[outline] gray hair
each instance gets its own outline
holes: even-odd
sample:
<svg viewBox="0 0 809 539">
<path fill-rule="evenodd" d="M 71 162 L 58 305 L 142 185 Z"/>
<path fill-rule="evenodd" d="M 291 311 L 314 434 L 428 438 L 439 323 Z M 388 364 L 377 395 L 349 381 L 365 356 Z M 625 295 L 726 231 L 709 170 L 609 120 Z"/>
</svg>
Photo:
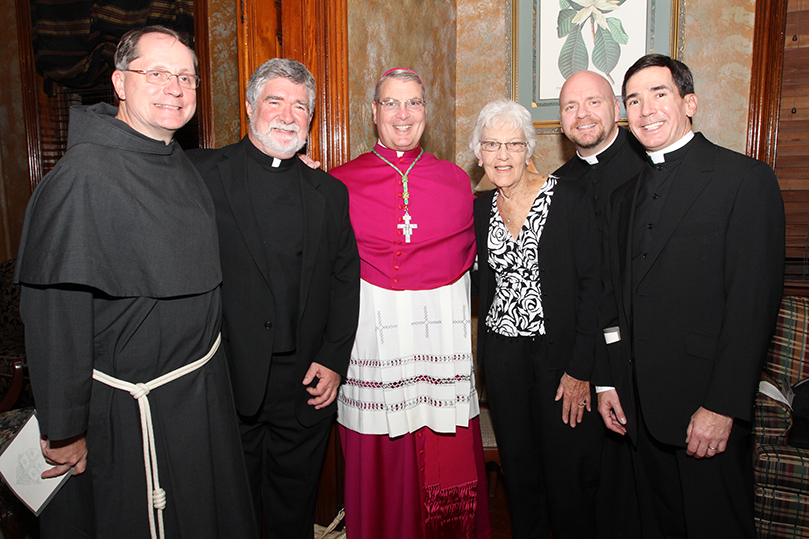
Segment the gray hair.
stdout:
<svg viewBox="0 0 809 539">
<path fill-rule="evenodd" d="M 421 88 L 422 94 L 422 100 L 426 103 L 427 99 L 425 86 L 420 76 L 413 71 L 405 68 L 396 68 L 388 71 L 382 75 L 376 84 L 374 94 L 374 102 L 379 103 L 381 86 L 383 82 L 389 79 L 394 79 L 405 82 L 417 82 Z"/>
<path fill-rule="evenodd" d="M 522 131 L 527 144 L 528 156 L 532 156 L 537 145 L 535 130 L 530 112 L 524 107 L 516 102 L 504 99 L 500 99 L 489 103 L 483 107 L 478 117 L 469 146 L 479 160 L 480 152 L 481 135 L 483 129 L 503 126 Z"/>
<path fill-rule="evenodd" d="M 192 57 L 194 66 L 195 74 L 198 72 L 198 59 L 193 49 L 191 39 L 186 35 L 166 27 L 158 25 L 153 25 L 131 30 L 123 35 L 117 46 L 114 58 L 115 69 L 121 71 L 127 70 L 132 62 L 140 56 L 137 46 L 140 40 L 144 35 L 156 33 L 166 35 L 172 37 L 184 45 L 189 51 Z"/>
<path fill-rule="evenodd" d="M 309 70 L 300 62 L 289 59 L 274 58 L 265 62 L 254 71 L 249 80 L 246 92 L 246 98 L 252 109 L 256 110 L 256 103 L 264 85 L 269 81 L 276 78 L 284 78 L 297 85 L 303 85 L 307 88 L 309 96 L 309 117 L 311 118 L 315 110 L 316 88 L 315 79 Z"/>
</svg>

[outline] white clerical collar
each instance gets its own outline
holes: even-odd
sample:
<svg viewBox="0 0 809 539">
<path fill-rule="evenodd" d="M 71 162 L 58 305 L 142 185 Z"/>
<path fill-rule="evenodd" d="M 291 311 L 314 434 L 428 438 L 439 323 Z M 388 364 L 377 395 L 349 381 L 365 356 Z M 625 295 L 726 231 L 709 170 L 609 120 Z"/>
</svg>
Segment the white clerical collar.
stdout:
<svg viewBox="0 0 809 539">
<path fill-rule="evenodd" d="M 276 157 L 273 157 L 272 165 L 271 163 L 272 168 L 278 168 L 280 165 L 282 161 L 282 160 Z"/>
<path fill-rule="evenodd" d="M 577 150 L 577 156 L 581 159 L 585 161 L 590 165 L 598 164 L 598 160 L 597 156 L 599 155 L 608 149 L 614 144 L 617 139 L 618 135 L 618 128 L 616 128 L 613 138 L 608 145 L 601 150 L 595 154 L 590 156 L 582 156 Z"/>
<path fill-rule="evenodd" d="M 396 151 L 397 155 L 397 157 L 401 158 L 405 152 L 403 151 Z M 384 148 L 388 149 L 381 141 L 381 139 L 378 139 L 378 144 Z"/>
<path fill-rule="evenodd" d="M 652 152 L 646 152 L 653 164 L 657 164 L 665 162 L 665 154 L 675 151 L 683 147 L 693 139 L 694 135 L 693 131 L 689 131 L 688 133 L 676 142 L 663 149 Z"/>
</svg>

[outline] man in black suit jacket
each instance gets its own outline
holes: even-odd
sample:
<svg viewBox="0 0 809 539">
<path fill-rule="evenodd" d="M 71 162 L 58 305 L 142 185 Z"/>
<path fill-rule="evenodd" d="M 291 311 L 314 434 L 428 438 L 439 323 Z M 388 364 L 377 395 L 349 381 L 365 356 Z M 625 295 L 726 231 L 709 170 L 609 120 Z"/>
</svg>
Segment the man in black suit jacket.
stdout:
<svg viewBox="0 0 809 539">
<path fill-rule="evenodd" d="M 341 379 L 346 372 L 358 320 L 359 298 L 359 258 L 348 212 L 348 193 L 343 184 L 324 172 L 305 167 L 295 155 L 306 142 L 315 102 L 315 81 L 304 65 L 292 60 L 272 59 L 261 65 L 251 77 L 246 93 L 246 107 L 250 125 L 249 134 L 241 142 L 216 150 L 191 152 L 191 158 L 203 177 L 215 202 L 222 268 L 223 344 L 228 358 L 245 454 L 257 514 L 262 515 L 267 538 L 311 538 L 317 483 L 336 406 L 334 402 Z"/>
<path fill-rule="evenodd" d="M 553 173 L 557 176 L 574 178 L 582 184 L 592 202 L 599 234 L 603 234 L 606 218 L 606 210 L 612 191 L 640 172 L 645 163 L 645 152 L 636 138 L 618 124 L 620 114 L 619 99 L 614 95 L 612 87 L 604 76 L 587 70 L 574 73 L 564 83 L 559 95 L 560 121 L 563 133 L 575 146 L 577 153 Z M 621 435 L 607 431 L 603 444 L 596 505 L 596 516 L 599 538 L 634 539 L 640 535 L 640 518 L 629 441 Z"/>
<path fill-rule="evenodd" d="M 639 489 L 644 537 L 755 537 L 750 439 L 753 398 L 781 299 L 784 264 L 784 212 L 779 187 L 772 169 L 765 164 L 717 146 L 691 131 L 691 119 L 698 107 L 691 74 L 686 65 L 662 55 L 646 55 L 626 72 L 622 91 L 630 129 L 647 151 L 650 160 L 641 172 L 614 192 L 608 216 L 607 269 L 602 327 L 607 345 L 594 377 L 597 384 L 616 388 L 599 393 L 599 410 L 608 428 L 620 434 L 628 433 L 634 445 L 633 460 Z"/>
</svg>

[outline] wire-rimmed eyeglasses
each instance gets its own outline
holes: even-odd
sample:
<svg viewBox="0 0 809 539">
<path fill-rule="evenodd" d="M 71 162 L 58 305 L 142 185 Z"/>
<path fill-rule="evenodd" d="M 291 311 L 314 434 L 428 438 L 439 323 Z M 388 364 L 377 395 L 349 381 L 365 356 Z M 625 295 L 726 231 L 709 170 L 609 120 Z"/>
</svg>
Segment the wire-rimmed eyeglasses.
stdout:
<svg viewBox="0 0 809 539">
<path fill-rule="evenodd" d="M 379 104 L 385 112 L 391 112 L 398 111 L 403 103 L 410 112 L 419 112 L 423 110 L 427 102 L 417 99 L 410 99 L 403 102 L 395 99 L 387 99 L 380 102 Z"/>
<path fill-rule="evenodd" d="M 481 150 L 489 152 L 496 152 L 500 150 L 501 146 L 505 145 L 508 152 L 515 153 L 525 151 L 527 148 L 527 142 L 523 141 L 502 142 L 496 141 L 480 141 Z"/>
<path fill-rule="evenodd" d="M 161 70 L 144 70 L 126 69 L 126 71 L 137 73 L 144 75 L 148 83 L 162 85 L 168 84 L 172 77 L 176 77 L 180 87 L 187 89 L 198 89 L 200 82 L 199 77 L 193 74 L 176 74 Z"/>
</svg>

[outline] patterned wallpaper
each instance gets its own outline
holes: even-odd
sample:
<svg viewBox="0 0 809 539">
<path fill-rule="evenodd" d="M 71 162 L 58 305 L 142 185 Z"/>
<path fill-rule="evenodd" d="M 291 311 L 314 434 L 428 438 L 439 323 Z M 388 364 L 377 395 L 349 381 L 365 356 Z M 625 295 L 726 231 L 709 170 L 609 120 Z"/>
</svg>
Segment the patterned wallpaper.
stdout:
<svg viewBox="0 0 809 539">
<path fill-rule="evenodd" d="M 745 152 L 749 106 L 749 92 L 752 62 L 752 41 L 754 33 L 755 0 L 732 0 L 721 2 L 713 2 L 709 0 L 688 0 L 686 7 L 685 63 L 691 68 L 695 79 L 695 92 L 699 100 L 698 109 L 694 119 L 694 129 L 702 132 L 713 142 L 740 152 Z"/>
<path fill-rule="evenodd" d="M 478 114 L 485 104 L 506 95 L 507 87 L 506 75 L 507 45 L 506 22 L 507 18 L 506 5 L 502 0 L 456 0 L 458 22 L 456 60 L 456 163 L 469 174 L 475 184 L 483 174 L 482 168 L 477 165 L 477 160 L 468 145 Z M 510 11 L 508 17 L 510 22 Z"/>
<path fill-rule="evenodd" d="M 241 139 L 240 124 L 240 116 L 243 99 L 239 94 L 238 57 L 238 45 L 236 21 L 237 11 L 237 3 L 232 0 L 208 0 L 209 44 L 211 60 L 214 147 L 218 148 L 236 142 Z"/>
</svg>

